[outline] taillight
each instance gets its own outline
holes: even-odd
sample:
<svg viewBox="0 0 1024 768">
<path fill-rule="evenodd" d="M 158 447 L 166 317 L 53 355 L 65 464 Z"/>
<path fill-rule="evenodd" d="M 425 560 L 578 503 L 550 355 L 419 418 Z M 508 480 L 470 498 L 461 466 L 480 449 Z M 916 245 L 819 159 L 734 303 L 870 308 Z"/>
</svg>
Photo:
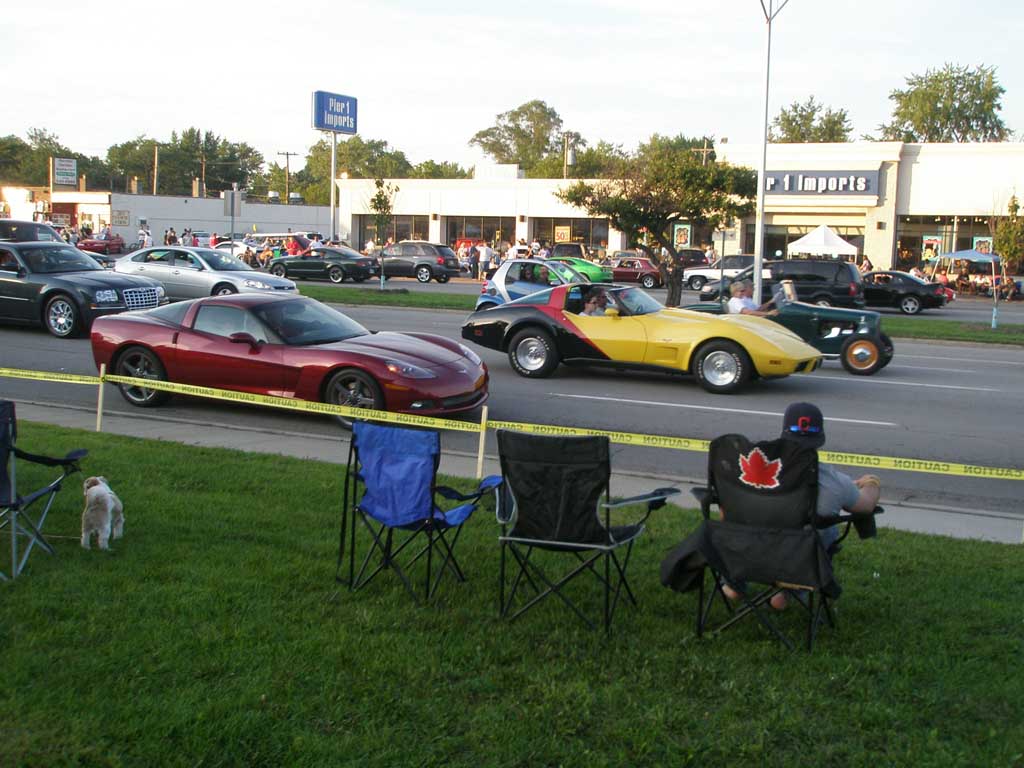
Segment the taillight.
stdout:
<svg viewBox="0 0 1024 768">
<path fill-rule="evenodd" d="M 481 294 L 486 294 L 487 292 L 487 284 L 486 282 L 482 284 L 481 289 Z"/>
<path fill-rule="evenodd" d="M 436 258 L 436 264 L 444 266 L 445 262 L 444 258 L 440 256 Z"/>
<path fill-rule="evenodd" d="M 849 286 L 849 296 L 853 297 L 857 296 L 857 290 L 858 286 L 857 283 L 851 282 Z"/>
<path fill-rule="evenodd" d="M 946 292 L 945 291 L 941 286 L 937 286 L 935 289 L 935 294 L 938 295 L 942 295 Z"/>
</svg>

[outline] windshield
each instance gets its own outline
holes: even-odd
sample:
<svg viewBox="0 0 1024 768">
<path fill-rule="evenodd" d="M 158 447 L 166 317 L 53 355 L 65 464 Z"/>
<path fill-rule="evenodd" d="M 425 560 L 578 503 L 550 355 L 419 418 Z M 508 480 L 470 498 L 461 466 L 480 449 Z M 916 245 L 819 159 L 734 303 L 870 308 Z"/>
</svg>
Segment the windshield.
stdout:
<svg viewBox="0 0 1024 768">
<path fill-rule="evenodd" d="M 211 269 L 217 271 L 252 271 L 251 267 L 238 258 L 225 251 L 220 251 L 213 249 L 195 249 L 199 253 Z"/>
<path fill-rule="evenodd" d="M 565 282 L 590 282 L 589 278 L 583 275 L 572 267 L 565 263 L 560 261 L 547 261 L 543 262 L 538 262 L 546 265 L 548 269 L 556 274 Z"/>
<path fill-rule="evenodd" d="M 102 267 L 89 255 L 72 247 L 55 245 L 53 246 L 25 249 L 21 253 L 30 271 L 34 273 L 50 274 L 87 271 L 103 271 Z"/>
<path fill-rule="evenodd" d="M 253 308 L 252 312 L 286 344 L 292 346 L 303 346 L 332 343 L 368 334 L 364 327 L 336 310 L 312 299 L 297 298 L 272 302 Z"/>
<path fill-rule="evenodd" d="M 611 296 L 622 308 L 628 315 L 638 315 L 653 314 L 664 309 L 663 305 L 641 289 L 632 287 L 619 289 L 610 292 Z"/>
</svg>

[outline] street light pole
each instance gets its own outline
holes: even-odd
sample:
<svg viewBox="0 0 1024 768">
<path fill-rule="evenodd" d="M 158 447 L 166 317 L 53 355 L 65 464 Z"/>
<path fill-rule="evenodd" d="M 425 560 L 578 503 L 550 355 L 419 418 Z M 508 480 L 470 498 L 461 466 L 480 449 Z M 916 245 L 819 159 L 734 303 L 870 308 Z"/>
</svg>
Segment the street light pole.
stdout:
<svg viewBox="0 0 1024 768">
<path fill-rule="evenodd" d="M 276 153 L 280 156 L 283 155 L 286 160 L 285 196 L 285 204 L 290 204 L 289 195 L 290 173 L 290 157 L 300 154 L 286 151 Z"/>
<path fill-rule="evenodd" d="M 774 0 L 766 0 L 760 0 L 761 5 L 767 25 L 767 35 L 763 123 L 761 137 L 761 155 L 758 173 L 757 207 L 755 233 L 755 256 L 753 274 L 754 278 L 753 299 L 758 304 L 762 304 L 762 274 L 764 255 L 764 205 L 766 178 L 766 159 L 768 138 L 770 67 L 772 22 L 790 0 L 782 0 L 776 9 Z"/>
</svg>

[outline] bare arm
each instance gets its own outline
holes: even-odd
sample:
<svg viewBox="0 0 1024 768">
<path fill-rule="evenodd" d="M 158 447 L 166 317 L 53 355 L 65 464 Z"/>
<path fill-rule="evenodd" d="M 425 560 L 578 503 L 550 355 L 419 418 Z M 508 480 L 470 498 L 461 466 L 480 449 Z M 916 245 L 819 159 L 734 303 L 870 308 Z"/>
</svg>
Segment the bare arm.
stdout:
<svg viewBox="0 0 1024 768">
<path fill-rule="evenodd" d="M 875 508 L 880 498 L 880 481 L 878 477 L 874 475 L 864 475 L 853 482 L 858 486 L 860 492 L 857 501 L 854 505 L 847 507 L 848 511 L 855 513 L 871 513 Z"/>
</svg>

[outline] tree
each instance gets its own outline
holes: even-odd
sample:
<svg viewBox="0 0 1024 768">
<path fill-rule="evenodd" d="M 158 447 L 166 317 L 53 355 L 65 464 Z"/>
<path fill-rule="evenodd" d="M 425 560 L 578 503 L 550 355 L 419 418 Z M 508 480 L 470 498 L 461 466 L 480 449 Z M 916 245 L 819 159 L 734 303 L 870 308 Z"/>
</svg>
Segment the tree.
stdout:
<svg viewBox="0 0 1024 768">
<path fill-rule="evenodd" d="M 834 110 L 818 103 L 812 95 L 805 103 L 794 102 L 787 108 L 783 108 L 773 121 L 770 131 L 770 141 L 777 143 L 801 143 L 848 142 L 852 128 L 846 109 Z"/>
<path fill-rule="evenodd" d="M 544 157 L 561 151 L 561 136 L 562 120 L 556 111 L 541 100 L 533 100 L 505 113 L 496 116 L 496 124 L 475 134 L 468 144 L 477 146 L 499 163 L 516 163 L 528 174 Z"/>
<path fill-rule="evenodd" d="M 469 178 L 470 174 L 470 170 L 462 167 L 457 163 L 448 161 L 438 163 L 432 160 L 426 160 L 414 166 L 409 175 L 412 178 L 451 179 Z"/>
<path fill-rule="evenodd" d="M 614 176 L 624 155 L 620 146 L 601 141 L 594 147 L 587 146 L 587 142 L 580 137 L 575 140 L 575 165 L 570 168 L 570 176 L 574 178 L 609 178 Z M 557 151 L 549 154 L 533 167 L 526 175 L 532 178 L 562 178 L 564 158 L 563 154 L 564 148 L 560 145 Z"/>
<path fill-rule="evenodd" d="M 608 218 L 611 226 L 629 236 L 631 246 L 643 249 L 654 262 L 659 265 L 669 287 L 668 306 L 678 306 L 682 286 L 682 269 L 673 267 L 679 260 L 673 237 L 673 224 L 686 222 L 709 233 L 719 225 L 752 213 L 756 191 L 756 173 L 752 170 L 717 162 L 713 157 L 707 160 L 692 150 L 702 146 L 704 139 L 693 139 L 680 136 L 672 138 L 655 135 L 635 152 L 621 157 L 614 179 L 592 183 L 579 181 L 557 194 L 562 200 L 586 210 L 589 215 Z M 671 256 L 668 262 L 660 258 L 661 248 Z"/>
<path fill-rule="evenodd" d="M 399 190 L 398 186 L 384 182 L 382 178 L 378 178 L 374 180 L 376 191 L 370 200 L 369 205 L 375 225 L 375 232 L 378 243 L 382 245 L 393 216 L 393 201 Z"/>
<path fill-rule="evenodd" d="M 1004 218 L 994 218 L 991 223 L 991 227 L 993 235 L 993 251 L 1000 256 L 1008 274 L 1015 274 L 1019 271 L 1022 259 L 1024 259 L 1024 217 L 1020 216 L 1020 206 L 1016 195 L 1010 197 L 1007 209 L 1008 216 Z"/>
<path fill-rule="evenodd" d="M 891 91 L 889 98 L 895 104 L 891 123 L 880 125 L 884 140 L 911 142 L 981 142 L 1002 141 L 1010 134 L 997 113 L 1001 110 L 1001 98 L 1006 90 L 997 83 L 994 67 L 978 66 L 973 70 L 948 63 L 940 70 L 927 70 L 924 75 L 912 75 L 906 79 L 907 89 Z"/>
</svg>

